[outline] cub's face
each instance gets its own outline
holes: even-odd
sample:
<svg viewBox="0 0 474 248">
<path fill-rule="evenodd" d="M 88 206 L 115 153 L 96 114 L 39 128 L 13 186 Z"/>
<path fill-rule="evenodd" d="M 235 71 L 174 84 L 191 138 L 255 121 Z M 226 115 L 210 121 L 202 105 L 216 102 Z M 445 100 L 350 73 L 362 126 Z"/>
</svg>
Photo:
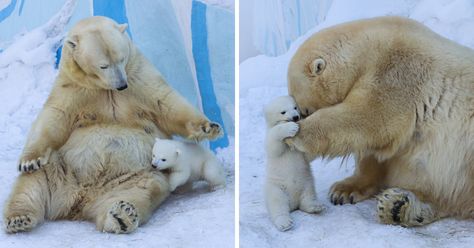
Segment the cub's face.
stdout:
<svg viewBox="0 0 474 248">
<path fill-rule="evenodd" d="M 113 90 L 123 90 L 127 88 L 128 84 L 125 67 L 128 61 L 130 53 L 130 49 L 129 38 L 125 32 L 127 24 L 119 25 L 108 18 L 100 17 L 93 17 L 81 22 L 71 31 L 66 40 L 65 47 L 70 50 L 73 59 L 77 65 L 95 85 L 94 86 L 102 89 Z M 92 23 L 91 19 L 96 20 Z"/>
<path fill-rule="evenodd" d="M 298 108 L 295 102 L 292 97 L 288 96 L 282 96 L 275 99 L 268 104 L 264 109 L 266 121 L 268 126 L 271 127 L 283 122 L 296 122 L 300 120 L 300 113 Z"/>
<path fill-rule="evenodd" d="M 295 100 L 300 109 L 303 116 L 308 116 L 319 109 L 338 104 L 343 101 L 351 89 L 360 74 L 358 61 L 351 61 L 354 54 L 352 43 L 348 41 L 346 36 L 336 28 L 336 32 L 330 28 L 314 35 L 303 44 L 294 55 L 290 63 L 288 70 L 288 85 L 289 93 Z"/>
<path fill-rule="evenodd" d="M 180 151 L 172 141 L 168 140 L 156 139 L 153 149 L 152 160 L 152 167 L 161 170 L 171 168 L 177 164 L 177 159 L 179 155 Z"/>
</svg>

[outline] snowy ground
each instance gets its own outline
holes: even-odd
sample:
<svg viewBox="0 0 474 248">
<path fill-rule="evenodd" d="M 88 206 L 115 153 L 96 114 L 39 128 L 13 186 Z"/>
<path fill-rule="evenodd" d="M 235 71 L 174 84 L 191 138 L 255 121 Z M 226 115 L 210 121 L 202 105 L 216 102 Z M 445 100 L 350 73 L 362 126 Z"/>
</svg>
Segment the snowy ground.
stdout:
<svg viewBox="0 0 474 248">
<path fill-rule="evenodd" d="M 240 247 L 451 247 L 474 247 L 474 222 L 446 219 L 421 228 L 406 228 L 378 224 L 375 214 L 376 200 L 368 200 L 355 205 L 332 206 L 327 197 L 329 187 L 335 182 L 351 175 L 354 168 L 353 159 L 342 165 L 340 159 L 329 161 L 313 161 L 312 166 L 316 181 L 316 187 L 319 198 L 328 208 L 322 215 L 312 215 L 297 211 L 291 214 L 296 223 L 294 229 L 284 233 L 278 232 L 271 223 L 264 207 L 263 186 L 265 175 L 265 156 L 263 150 L 264 146 L 265 126 L 262 109 L 264 105 L 277 96 L 287 94 L 286 83 L 286 71 L 290 59 L 300 44 L 313 33 L 324 27 L 351 20 L 384 15 L 398 15 L 412 18 L 424 23 L 437 32 L 464 45 L 474 48 L 474 37 L 471 32 L 474 28 L 474 3 L 469 0 L 447 1 L 418 1 L 402 0 L 388 1 L 366 0 L 352 1 L 334 0 L 325 21 L 294 42 L 288 53 L 278 57 L 270 57 L 260 56 L 248 59 L 240 65 L 240 187 Z"/>
<path fill-rule="evenodd" d="M 116 235 L 97 232 L 94 223 L 65 221 L 47 222 L 31 232 L 9 235 L 0 230 L 0 247 L 66 247 L 210 247 L 233 247 L 234 241 L 234 146 L 218 151 L 218 156 L 228 172 L 226 189 L 210 193 L 201 187 L 194 191 L 181 195 L 172 195 L 154 214 L 148 223 L 130 235 Z M 30 32 L 19 35 L 6 50 L 0 53 L 0 97 L 2 104 L 0 111 L 0 183 L 4 186 L 0 188 L 0 205 L 2 209 L 17 176 L 17 162 L 31 124 L 46 100 L 57 72 L 54 67 L 55 61 L 55 52 L 64 33 L 64 28 L 73 9 L 73 4 L 66 4 L 59 14 L 48 23 Z"/>
</svg>

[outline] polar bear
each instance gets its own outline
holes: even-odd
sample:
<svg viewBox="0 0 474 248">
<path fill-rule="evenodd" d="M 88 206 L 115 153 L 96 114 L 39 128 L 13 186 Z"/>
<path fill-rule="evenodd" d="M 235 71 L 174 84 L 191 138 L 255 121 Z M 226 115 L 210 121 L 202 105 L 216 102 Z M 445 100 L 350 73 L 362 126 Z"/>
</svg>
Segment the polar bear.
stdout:
<svg viewBox="0 0 474 248">
<path fill-rule="evenodd" d="M 120 25 L 108 18 L 96 16 L 82 20 L 71 29 L 65 40 L 58 76 L 45 105 L 31 128 L 23 153 L 20 158 L 19 168 L 23 173 L 19 176 L 12 192 L 4 208 L 4 223 L 7 233 L 13 233 L 30 230 L 46 219 L 92 220 L 100 231 L 116 233 L 129 233 L 148 220 L 154 210 L 169 194 L 168 180 L 162 173 L 151 168 L 151 151 L 155 137 L 167 137 L 178 135 L 193 140 L 214 139 L 222 133 L 220 126 L 211 122 L 168 85 L 159 73 L 130 40 L 126 32 L 127 24 Z"/>
<path fill-rule="evenodd" d="M 264 109 L 267 126 L 266 146 L 267 160 L 267 171 L 265 187 L 265 198 L 267 210 L 270 215 L 272 221 L 278 230 L 283 231 L 289 230 L 293 226 L 293 222 L 290 216 L 290 212 L 294 210 L 299 209 L 308 213 L 320 213 L 323 209 L 323 205 L 318 203 L 314 187 L 314 180 L 310 169 L 310 165 L 302 153 L 295 150 L 290 150 L 288 146 L 283 141 L 285 138 L 292 137 L 298 132 L 298 124 L 296 123 L 300 118 L 300 113 L 292 97 L 288 96 L 281 96 L 270 102 Z"/>
<path fill-rule="evenodd" d="M 355 154 L 357 163 L 354 175 L 333 185 L 330 191 L 331 201 L 335 204 L 356 203 L 373 196 L 385 189 L 378 197 L 378 215 L 381 222 L 405 226 L 425 225 L 443 217 L 451 216 L 465 218 L 474 218 L 474 113 L 474 51 L 442 37 L 416 21 L 398 17 L 379 17 L 334 26 L 316 33 L 301 45 L 291 60 L 288 71 L 289 94 L 294 97 L 303 114 L 308 117 L 300 121 L 300 130 L 296 136 L 287 140 L 288 144 L 303 152 L 309 157 L 324 156 L 331 157 Z"/>
<path fill-rule="evenodd" d="M 154 145 L 152 153 L 152 167 L 159 170 L 169 170 L 169 185 L 170 191 L 174 191 L 177 187 L 182 186 L 186 189 L 192 188 L 192 184 L 194 181 L 203 179 L 208 182 L 211 190 L 214 190 L 225 186 L 225 175 L 222 165 L 211 151 L 196 143 L 185 142 L 181 141 L 157 138 Z"/>
</svg>

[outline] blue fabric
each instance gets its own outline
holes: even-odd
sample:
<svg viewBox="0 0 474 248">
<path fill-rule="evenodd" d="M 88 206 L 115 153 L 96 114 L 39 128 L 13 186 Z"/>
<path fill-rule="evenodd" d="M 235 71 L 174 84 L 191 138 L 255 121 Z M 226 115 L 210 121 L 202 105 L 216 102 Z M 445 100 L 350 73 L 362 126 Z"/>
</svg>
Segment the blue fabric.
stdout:
<svg viewBox="0 0 474 248">
<path fill-rule="evenodd" d="M 206 116 L 211 120 L 220 124 L 224 130 L 224 136 L 218 140 L 210 142 L 210 148 L 213 150 L 220 147 L 227 147 L 229 143 L 226 130 L 222 118 L 213 87 L 209 57 L 206 16 L 206 12 L 207 6 L 201 2 L 193 0 L 192 7 L 191 23 L 192 39 L 192 49 L 195 63 L 198 82 L 202 100 L 203 110 Z"/>
<path fill-rule="evenodd" d="M 124 0 L 117 0 L 113 1 L 107 0 L 94 0 L 93 3 L 93 15 L 96 16 L 106 16 L 114 20 L 118 23 L 121 24 L 128 23 L 128 20 L 126 12 L 125 4 Z M 128 33 L 131 38 L 131 34 L 130 27 L 127 28 L 127 33 Z"/>
<path fill-rule="evenodd" d="M 9 17 L 14 10 L 17 2 L 17 0 L 12 0 L 9 5 L 4 8 L 1 10 L 0 11 L 0 22 Z"/>
</svg>

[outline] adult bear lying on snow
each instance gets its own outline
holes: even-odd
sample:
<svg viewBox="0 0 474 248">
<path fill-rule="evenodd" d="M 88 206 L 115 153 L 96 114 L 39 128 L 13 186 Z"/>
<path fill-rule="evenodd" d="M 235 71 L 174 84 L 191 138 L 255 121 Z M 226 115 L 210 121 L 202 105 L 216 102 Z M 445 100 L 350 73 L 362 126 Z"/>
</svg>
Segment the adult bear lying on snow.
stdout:
<svg viewBox="0 0 474 248">
<path fill-rule="evenodd" d="M 187 102 L 166 83 L 159 73 L 134 46 L 125 32 L 127 24 L 120 25 L 105 17 L 92 17 L 81 21 L 73 27 L 66 39 L 57 79 L 48 99 L 32 127 L 18 167 L 22 172 L 5 207 L 4 222 L 8 233 L 30 230 L 46 219 L 61 219 L 88 220 L 95 222 L 98 230 L 117 233 L 129 233 L 148 220 L 152 212 L 169 194 L 168 182 L 163 174 L 151 168 L 151 152 L 155 137 L 168 138 L 172 135 L 179 135 L 193 140 L 214 139 L 222 133 L 220 126 L 211 122 Z"/>
<path fill-rule="evenodd" d="M 339 25 L 322 31 L 309 38 L 298 50 L 291 61 L 288 72 L 289 94 L 294 97 L 301 110 L 308 117 L 300 122 L 300 132 L 287 142 L 310 157 L 321 156 L 343 156 L 354 152 L 357 162 L 354 175 L 333 185 L 330 191 L 331 201 L 335 204 L 356 203 L 387 189 L 379 196 L 378 215 L 382 222 L 407 226 L 423 225 L 447 216 L 474 218 L 474 51 L 443 38 L 417 22 L 407 19 L 395 17 L 381 17 Z"/>
</svg>

